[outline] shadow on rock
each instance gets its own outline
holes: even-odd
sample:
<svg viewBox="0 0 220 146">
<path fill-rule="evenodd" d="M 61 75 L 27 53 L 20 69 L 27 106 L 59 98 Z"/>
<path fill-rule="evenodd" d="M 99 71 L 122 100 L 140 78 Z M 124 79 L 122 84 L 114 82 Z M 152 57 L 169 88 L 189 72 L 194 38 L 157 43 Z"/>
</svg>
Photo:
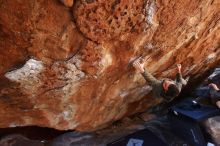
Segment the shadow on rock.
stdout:
<svg viewBox="0 0 220 146">
<path fill-rule="evenodd" d="M 31 140 L 21 135 L 17 134 L 12 134 L 14 135 L 9 135 L 1 138 L 0 141 L 0 146 L 44 146 L 44 143 L 41 142 L 36 140 Z"/>
<path fill-rule="evenodd" d="M 94 136 L 93 134 L 87 133 L 71 132 L 67 132 L 69 133 L 66 133 L 56 138 L 51 142 L 50 141 L 49 146 L 74 146 L 79 145 L 77 146 L 84 144 L 82 145 L 86 145 L 85 142 L 90 144 L 91 146 L 91 142 L 89 142 Z"/>
</svg>

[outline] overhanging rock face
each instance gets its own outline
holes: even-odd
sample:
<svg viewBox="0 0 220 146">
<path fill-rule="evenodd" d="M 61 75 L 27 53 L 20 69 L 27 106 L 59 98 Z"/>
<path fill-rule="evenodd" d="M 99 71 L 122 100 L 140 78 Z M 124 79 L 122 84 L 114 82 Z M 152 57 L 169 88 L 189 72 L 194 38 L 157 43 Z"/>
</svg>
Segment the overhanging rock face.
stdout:
<svg viewBox="0 0 220 146">
<path fill-rule="evenodd" d="M 175 76 L 175 63 L 182 63 L 184 76 L 190 75 L 192 80 L 197 78 L 211 68 L 218 64 L 220 60 L 220 2 L 216 0 L 177 0 L 168 1 L 146 0 L 112 0 L 108 1 L 100 0 L 79 0 L 75 1 L 37 0 L 33 1 L 27 0 L 20 1 L 16 0 L 12 1 L 0 0 L 0 7 L 0 92 L 0 127 L 10 127 L 34 125 L 56 128 L 62 130 L 70 129 L 89 130 L 100 128 L 115 120 L 158 104 L 161 101 L 149 95 L 151 88 L 147 85 L 139 73 L 135 72 L 130 63 L 140 55 L 146 59 L 146 68 L 159 78 Z"/>
</svg>

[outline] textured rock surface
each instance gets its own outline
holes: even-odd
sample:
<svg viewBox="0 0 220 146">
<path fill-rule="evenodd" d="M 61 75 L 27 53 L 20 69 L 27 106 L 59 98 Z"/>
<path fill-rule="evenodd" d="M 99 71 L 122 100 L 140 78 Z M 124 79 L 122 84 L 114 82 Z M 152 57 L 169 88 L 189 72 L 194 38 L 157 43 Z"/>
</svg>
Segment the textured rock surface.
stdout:
<svg viewBox="0 0 220 146">
<path fill-rule="evenodd" d="M 180 0 L 166 1 L 154 0 L 112 0 L 108 1 L 98 0 L 77 0 L 69 10 L 58 0 L 37 0 L 33 1 L 27 0 L 16 0 L 12 1 L 0 0 L 0 84 L 0 127 L 10 127 L 32 125 L 51 127 L 62 130 L 66 129 L 89 130 L 100 128 L 113 121 L 150 107 L 161 101 L 149 95 L 150 87 L 146 85 L 140 74 L 135 72 L 129 63 L 135 58 L 141 55 L 146 58 L 146 67 L 159 78 L 175 76 L 175 63 L 182 63 L 184 75 L 191 75 L 193 81 L 218 63 L 220 59 L 220 0 Z"/>
</svg>

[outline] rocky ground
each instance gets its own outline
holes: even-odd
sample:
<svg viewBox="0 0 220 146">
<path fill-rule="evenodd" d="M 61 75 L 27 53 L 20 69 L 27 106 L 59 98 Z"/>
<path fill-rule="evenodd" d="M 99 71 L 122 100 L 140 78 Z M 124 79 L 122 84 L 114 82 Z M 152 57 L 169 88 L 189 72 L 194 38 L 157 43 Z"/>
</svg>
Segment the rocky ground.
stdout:
<svg viewBox="0 0 220 146">
<path fill-rule="evenodd" d="M 161 100 L 152 97 L 150 93 L 151 89 L 145 82 L 141 75 L 132 68 L 131 63 L 134 59 L 141 56 L 146 61 L 145 66 L 153 75 L 160 79 L 167 77 L 174 78 L 176 73 L 175 65 L 180 62 L 183 67 L 183 76 L 192 76 L 189 86 L 216 66 L 220 59 L 220 51 L 219 47 L 220 39 L 220 5 L 219 0 L 161 0 L 75 0 L 15 0 L 11 1 L 5 0 L 0 0 L 0 108 L 0 128 L 27 126 L 37 126 L 53 128 L 60 130 L 70 130 L 91 131 L 106 127 L 111 123 L 125 117 L 159 104 Z"/>
<path fill-rule="evenodd" d="M 141 115 L 123 119 L 114 123 L 110 127 L 100 130 L 96 132 L 89 133 L 81 132 L 66 132 L 51 140 L 32 140 L 25 137 L 19 134 L 14 134 L 6 136 L 1 138 L 0 143 L 1 146 L 103 146 L 118 139 L 119 138 L 127 135 L 139 130 L 146 128 L 150 129 L 152 131 L 170 145 L 174 146 L 175 145 L 180 146 L 187 143 L 181 140 L 173 134 L 172 135 L 171 130 L 169 127 L 169 123 L 166 117 L 150 121 L 148 121 L 149 119 L 143 114 L 141 114 Z M 144 121 L 147 120 L 148 122 Z"/>
<path fill-rule="evenodd" d="M 35 140 L 26 137 L 19 134 L 14 134 L 2 137 L 0 141 L 0 146 L 104 146 L 109 143 L 114 141 L 122 137 L 142 129 L 147 128 L 159 137 L 166 143 L 170 146 L 190 146 L 186 141 L 182 140 L 172 133 L 170 127 L 169 122 L 166 116 L 149 121 L 148 116 L 146 118 L 146 113 L 136 116 L 132 117 L 121 120 L 114 123 L 110 126 L 104 129 L 100 130 L 96 132 L 89 133 L 81 132 L 65 132 L 62 134 L 58 135 L 52 139 L 43 139 L 43 136 L 36 137 L 37 134 L 35 132 Z M 215 117 L 207 120 L 205 123 L 207 131 L 211 134 L 213 139 L 216 144 L 220 142 L 219 139 L 219 128 L 220 124 L 219 117 Z M 48 138 L 48 134 L 44 136 Z M 41 137 L 41 140 L 38 138 Z"/>
</svg>

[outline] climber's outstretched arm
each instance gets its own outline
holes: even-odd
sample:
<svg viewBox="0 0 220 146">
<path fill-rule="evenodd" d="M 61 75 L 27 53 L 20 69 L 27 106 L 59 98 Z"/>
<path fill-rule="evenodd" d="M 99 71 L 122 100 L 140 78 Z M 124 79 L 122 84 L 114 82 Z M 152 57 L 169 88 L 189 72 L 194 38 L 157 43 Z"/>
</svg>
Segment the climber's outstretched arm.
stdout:
<svg viewBox="0 0 220 146">
<path fill-rule="evenodd" d="M 136 70 L 140 72 L 147 82 L 151 85 L 155 84 L 159 82 L 159 80 L 158 80 L 145 69 L 144 68 L 144 63 L 140 63 L 140 59 L 136 59 L 138 60 L 134 61 L 133 65 Z"/>
<path fill-rule="evenodd" d="M 179 84 L 180 83 L 185 86 L 187 84 L 188 80 L 188 79 L 185 80 L 182 76 L 181 68 L 182 68 L 181 64 L 177 64 L 177 69 L 178 73 L 176 75 L 176 80 Z"/>
</svg>

